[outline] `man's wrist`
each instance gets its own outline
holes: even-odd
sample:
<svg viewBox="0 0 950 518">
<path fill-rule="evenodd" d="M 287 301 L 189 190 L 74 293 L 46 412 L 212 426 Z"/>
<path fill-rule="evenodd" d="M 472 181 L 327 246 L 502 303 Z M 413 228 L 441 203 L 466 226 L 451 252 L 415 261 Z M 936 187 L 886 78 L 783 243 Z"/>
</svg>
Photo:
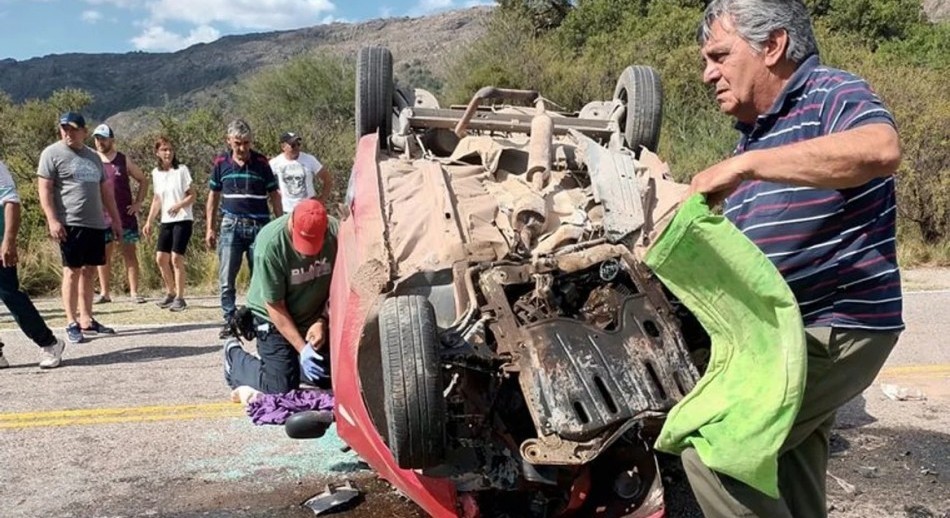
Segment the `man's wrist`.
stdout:
<svg viewBox="0 0 950 518">
<path fill-rule="evenodd" d="M 741 154 L 736 157 L 739 161 L 739 167 L 740 175 L 743 181 L 756 180 L 756 169 L 755 162 L 759 156 L 760 150 L 753 150 Z"/>
</svg>

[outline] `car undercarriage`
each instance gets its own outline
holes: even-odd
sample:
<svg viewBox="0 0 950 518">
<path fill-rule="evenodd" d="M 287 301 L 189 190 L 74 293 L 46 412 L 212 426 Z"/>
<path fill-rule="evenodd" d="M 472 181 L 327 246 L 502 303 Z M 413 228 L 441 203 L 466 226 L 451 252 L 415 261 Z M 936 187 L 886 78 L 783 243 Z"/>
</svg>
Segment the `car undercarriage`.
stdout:
<svg viewBox="0 0 950 518">
<path fill-rule="evenodd" d="M 630 67 L 621 78 L 613 101 L 588 103 L 578 114 L 549 111 L 550 103 L 534 91 L 483 88 L 466 107 L 440 108 L 430 93 L 393 85 L 389 52 L 378 48 L 361 51 L 358 69 L 358 136 L 375 133 L 380 137 L 376 160 L 384 248 L 371 281 L 379 297 L 359 345 L 363 400 L 381 436 L 400 468 L 451 482 L 460 496 L 459 515 L 468 501 L 484 516 L 655 516 L 662 511 L 662 488 L 652 444 L 667 412 L 694 386 L 700 375 L 693 359 L 703 345 L 702 333 L 684 335 L 684 311 L 643 264 L 640 255 L 673 212 L 685 189 L 670 179 L 668 169 L 651 150 L 659 136 L 659 81 L 647 67 Z"/>
</svg>

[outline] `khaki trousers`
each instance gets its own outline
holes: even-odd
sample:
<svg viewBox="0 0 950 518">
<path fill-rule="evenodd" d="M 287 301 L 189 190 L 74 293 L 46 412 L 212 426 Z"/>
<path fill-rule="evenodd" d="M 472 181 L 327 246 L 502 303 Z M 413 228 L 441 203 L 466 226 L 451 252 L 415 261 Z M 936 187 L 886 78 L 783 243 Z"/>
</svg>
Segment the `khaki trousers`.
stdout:
<svg viewBox="0 0 950 518">
<path fill-rule="evenodd" d="M 829 451 L 829 440 L 837 409 L 864 391 L 874 380 L 897 341 L 900 333 L 826 328 L 806 328 L 808 358 L 806 386 L 799 414 L 780 452 L 778 467 L 780 498 L 774 499 L 725 475 L 716 473 L 703 465 L 695 450 L 690 448 L 681 453 L 682 462 L 693 491 L 706 517 L 713 518 L 751 517 L 772 518 L 823 518 L 827 516 L 825 483 Z"/>
</svg>

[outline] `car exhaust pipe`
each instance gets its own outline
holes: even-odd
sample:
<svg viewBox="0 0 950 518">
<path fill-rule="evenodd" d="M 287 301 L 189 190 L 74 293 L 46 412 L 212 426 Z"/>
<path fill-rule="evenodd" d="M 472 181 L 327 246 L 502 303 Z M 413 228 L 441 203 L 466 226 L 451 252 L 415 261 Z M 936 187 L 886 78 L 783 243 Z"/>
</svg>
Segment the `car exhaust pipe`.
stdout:
<svg viewBox="0 0 950 518">
<path fill-rule="evenodd" d="M 539 193 L 547 183 L 550 175 L 552 150 L 553 126 L 553 120 L 546 112 L 543 100 L 539 99 L 536 104 L 538 113 L 532 118 L 529 146 L 529 152 L 527 174 L 527 179 Z"/>
<path fill-rule="evenodd" d="M 527 90 L 505 89 L 488 86 L 478 90 L 467 106 L 462 118 L 457 122 L 454 132 L 459 138 L 465 137 L 467 133 L 467 129 L 468 125 L 478 108 L 482 100 L 489 99 L 507 99 L 524 101 L 529 102 L 536 102 L 539 98 L 539 94 L 537 91 Z"/>
</svg>

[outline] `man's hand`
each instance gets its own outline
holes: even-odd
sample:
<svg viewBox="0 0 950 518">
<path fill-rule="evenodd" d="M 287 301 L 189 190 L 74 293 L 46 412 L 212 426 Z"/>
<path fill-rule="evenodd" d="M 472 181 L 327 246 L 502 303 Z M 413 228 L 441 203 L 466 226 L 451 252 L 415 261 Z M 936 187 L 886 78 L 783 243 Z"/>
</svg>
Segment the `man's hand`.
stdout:
<svg viewBox="0 0 950 518">
<path fill-rule="evenodd" d="M 327 322 L 324 318 L 320 318 L 313 324 L 308 329 L 304 338 L 307 343 L 312 345 L 313 349 L 320 350 L 324 345 L 326 341 Z"/>
<path fill-rule="evenodd" d="M 142 231 L 146 238 L 150 238 L 152 229 L 151 222 L 149 221 L 143 226 Z"/>
<path fill-rule="evenodd" d="M 706 195 L 708 205 L 712 207 L 718 205 L 744 181 L 751 178 L 751 171 L 746 168 L 742 159 L 745 155 L 740 155 L 720 162 L 694 176 L 690 186 L 689 195 L 698 193 Z"/>
<path fill-rule="evenodd" d="M 112 232 L 113 234 L 113 238 L 116 243 L 121 243 L 123 236 L 123 230 L 120 222 L 114 220 L 111 225 Z"/>
<path fill-rule="evenodd" d="M 142 208 L 142 202 L 135 202 L 127 207 L 127 215 L 136 215 L 140 213 Z"/>
<path fill-rule="evenodd" d="M 205 240 L 206 246 L 210 249 L 214 249 L 216 245 L 217 240 L 216 235 L 214 231 L 209 228 L 206 232 Z"/>
<path fill-rule="evenodd" d="M 167 212 L 169 216 L 173 217 L 180 211 L 182 207 L 178 204 L 175 204 L 171 206 Z"/>
<path fill-rule="evenodd" d="M 301 351 L 299 361 L 302 374 L 309 381 L 313 382 L 329 377 L 325 366 L 326 360 L 322 355 L 315 351 L 313 346 L 308 342 Z"/>
<path fill-rule="evenodd" d="M 67 237 L 66 228 L 57 220 L 50 220 L 48 224 L 49 231 L 51 238 L 60 242 L 65 242 Z"/>
<path fill-rule="evenodd" d="M 2 260 L 2 266 L 9 268 L 17 266 L 17 260 L 18 260 L 16 243 L 11 242 L 7 239 L 4 239 L 0 248 L 0 260 Z"/>
</svg>

